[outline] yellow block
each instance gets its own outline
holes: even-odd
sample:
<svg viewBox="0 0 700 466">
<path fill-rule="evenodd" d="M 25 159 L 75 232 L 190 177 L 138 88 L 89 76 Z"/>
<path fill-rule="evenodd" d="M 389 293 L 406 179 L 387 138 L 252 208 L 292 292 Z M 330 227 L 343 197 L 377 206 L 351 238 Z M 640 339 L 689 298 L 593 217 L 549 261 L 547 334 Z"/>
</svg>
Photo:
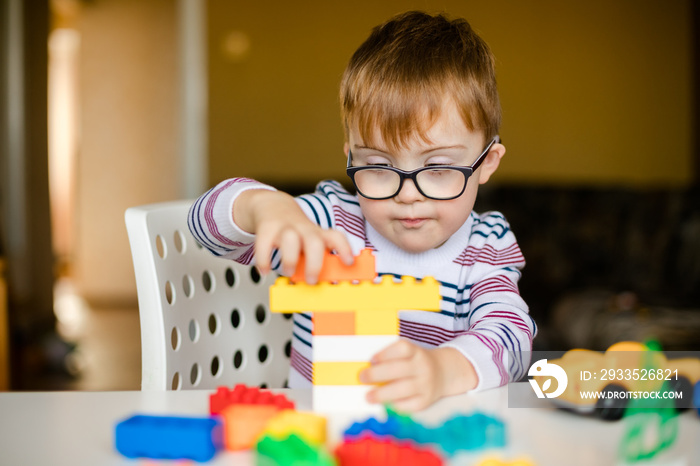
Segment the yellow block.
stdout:
<svg viewBox="0 0 700 466">
<path fill-rule="evenodd" d="M 327 362 L 313 362 L 313 385 L 362 385 L 359 379 L 359 372 L 370 365 L 368 361 L 354 362 Z"/>
<path fill-rule="evenodd" d="M 263 434 L 278 439 L 284 439 L 293 433 L 310 443 L 325 444 L 326 440 L 326 418 L 309 412 L 303 412 L 292 410 L 283 410 L 268 422 Z"/>
<path fill-rule="evenodd" d="M 357 311 L 355 322 L 355 335 L 399 335 L 399 324 L 397 312 L 379 312 L 374 310 L 372 311 Z"/>
<path fill-rule="evenodd" d="M 396 314 L 399 310 L 414 310 L 439 311 L 440 299 L 439 284 L 433 277 L 426 277 L 418 283 L 415 278 L 405 276 L 400 283 L 395 283 L 390 275 L 384 275 L 380 283 L 365 281 L 355 284 L 350 282 L 330 283 L 320 283 L 314 286 L 303 283 L 292 284 L 287 277 L 280 277 L 270 288 L 270 311 L 284 313 L 293 312 L 330 312 L 369 311 L 384 312 Z"/>
</svg>

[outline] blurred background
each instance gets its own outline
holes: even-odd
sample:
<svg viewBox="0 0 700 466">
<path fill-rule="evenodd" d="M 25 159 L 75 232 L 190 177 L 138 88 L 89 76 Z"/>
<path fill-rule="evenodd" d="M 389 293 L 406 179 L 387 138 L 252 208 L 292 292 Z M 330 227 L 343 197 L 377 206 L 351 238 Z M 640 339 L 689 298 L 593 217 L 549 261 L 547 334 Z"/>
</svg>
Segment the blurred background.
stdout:
<svg viewBox="0 0 700 466">
<path fill-rule="evenodd" d="M 80 389 L 93 391 L 140 388 L 140 341 L 135 280 L 124 222 L 124 209 L 136 205 L 193 197 L 232 175 L 253 177 L 294 193 L 309 192 L 320 179 L 345 180 L 337 90 L 346 61 L 374 27 L 393 15 L 413 8 L 467 18 L 495 53 L 504 120 L 501 135 L 508 150 L 497 174 L 480 192 L 476 210 L 501 210 L 509 220 L 527 260 L 520 290 L 540 328 L 536 349 L 604 348 L 618 340 L 657 337 L 666 349 L 700 350 L 700 150 L 698 139 L 700 36 L 697 3 L 690 0 L 492 1 L 404 1 L 307 2 L 203 0 L 0 0 L 0 390 Z"/>
</svg>

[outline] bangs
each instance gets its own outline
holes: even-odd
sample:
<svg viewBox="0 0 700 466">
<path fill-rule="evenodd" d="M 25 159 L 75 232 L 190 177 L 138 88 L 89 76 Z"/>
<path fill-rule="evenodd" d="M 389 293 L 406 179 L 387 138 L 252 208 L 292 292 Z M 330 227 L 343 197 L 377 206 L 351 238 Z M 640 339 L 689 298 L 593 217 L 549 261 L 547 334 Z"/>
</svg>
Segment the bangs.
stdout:
<svg viewBox="0 0 700 466">
<path fill-rule="evenodd" d="M 479 107 L 473 94 L 470 90 L 471 86 L 460 86 L 457 79 L 443 78 L 439 79 L 424 80 L 418 79 L 413 82 L 398 82 L 386 80 L 369 80 L 355 79 L 347 89 L 342 107 L 347 141 L 349 126 L 356 128 L 362 141 L 366 144 L 376 145 L 379 138 L 391 152 L 395 152 L 407 147 L 411 141 L 419 140 L 425 143 L 430 143 L 427 133 L 441 115 L 447 103 L 452 101 L 457 107 L 464 123 L 469 130 L 484 129 L 484 115 L 475 110 Z"/>
</svg>

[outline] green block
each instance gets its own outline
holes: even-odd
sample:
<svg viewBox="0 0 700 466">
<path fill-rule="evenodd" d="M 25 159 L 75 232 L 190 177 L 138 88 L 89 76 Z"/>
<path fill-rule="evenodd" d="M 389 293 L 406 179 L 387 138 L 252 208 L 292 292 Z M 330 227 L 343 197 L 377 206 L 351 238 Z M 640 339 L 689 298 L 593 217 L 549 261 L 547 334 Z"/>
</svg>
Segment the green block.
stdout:
<svg viewBox="0 0 700 466">
<path fill-rule="evenodd" d="M 668 448 L 675 442 L 678 432 L 678 419 L 674 401 L 670 398 L 631 399 L 625 412 L 624 419 L 626 425 L 620 449 L 620 455 L 622 459 L 630 463 L 651 459 L 660 452 Z M 652 352 L 661 350 L 660 345 L 656 342 L 646 342 L 649 349 L 649 355 L 643 365 L 646 369 L 654 369 L 652 362 Z M 664 383 L 660 392 L 670 392 L 671 388 L 668 383 Z M 652 443 L 648 444 L 651 437 Z"/>
<path fill-rule="evenodd" d="M 328 452 L 321 446 L 315 446 L 307 443 L 301 438 L 295 434 L 292 434 L 283 439 L 276 439 L 267 435 L 260 439 L 256 445 L 256 465 L 261 466 L 335 466 L 336 462 Z"/>
</svg>

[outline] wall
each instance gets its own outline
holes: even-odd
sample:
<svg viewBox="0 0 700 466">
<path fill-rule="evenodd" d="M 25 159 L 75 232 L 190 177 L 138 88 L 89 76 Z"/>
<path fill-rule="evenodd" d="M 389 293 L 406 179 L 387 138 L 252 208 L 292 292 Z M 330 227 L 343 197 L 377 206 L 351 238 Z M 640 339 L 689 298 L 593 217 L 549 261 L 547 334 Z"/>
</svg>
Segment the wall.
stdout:
<svg viewBox="0 0 700 466">
<path fill-rule="evenodd" d="M 685 186 L 691 178 L 691 46 L 690 1 L 557 2 L 553 0 L 509 2 L 363 0 L 342 4 L 313 0 L 300 7 L 294 2 L 238 2 L 211 0 L 207 2 L 208 37 L 210 184 L 231 176 L 250 176 L 281 185 L 310 185 L 323 178 L 344 179 L 341 129 L 336 90 L 347 59 L 374 26 L 394 14 L 414 7 L 468 18 L 495 51 L 504 113 L 503 137 L 509 150 L 493 182 L 503 184 Z M 177 2 L 173 0 L 102 0 L 82 3 L 79 25 L 81 40 L 80 111 L 82 144 L 78 162 L 78 213 L 74 273 L 83 294 L 96 301 L 135 300 L 135 285 L 123 214 L 128 206 L 178 198 L 178 123 Z"/>
<path fill-rule="evenodd" d="M 176 0 L 100 0 L 84 3 L 80 14 L 81 54 L 80 95 L 81 146 L 78 161 L 78 210 L 75 266 L 74 274 L 81 292 L 90 300 L 103 302 L 136 301 L 135 285 L 131 255 L 124 223 L 124 212 L 129 206 L 175 199 L 178 195 L 178 86 Z"/>
<path fill-rule="evenodd" d="M 360 1 L 338 4 L 317 0 L 300 4 L 293 2 L 231 2 L 227 0 L 208 1 L 210 80 L 210 183 L 232 176 L 250 176 L 278 184 L 310 184 L 328 176 L 344 180 L 341 131 L 336 90 L 344 67 L 352 52 L 366 37 L 372 27 L 396 13 L 414 8 L 466 17 L 491 46 L 495 54 L 504 115 L 502 136 L 509 151 L 494 180 L 501 183 L 660 186 L 683 186 L 691 181 L 691 5 L 689 1 L 615 1 L 563 2 L 554 0 L 473 2 L 463 1 Z"/>
</svg>

